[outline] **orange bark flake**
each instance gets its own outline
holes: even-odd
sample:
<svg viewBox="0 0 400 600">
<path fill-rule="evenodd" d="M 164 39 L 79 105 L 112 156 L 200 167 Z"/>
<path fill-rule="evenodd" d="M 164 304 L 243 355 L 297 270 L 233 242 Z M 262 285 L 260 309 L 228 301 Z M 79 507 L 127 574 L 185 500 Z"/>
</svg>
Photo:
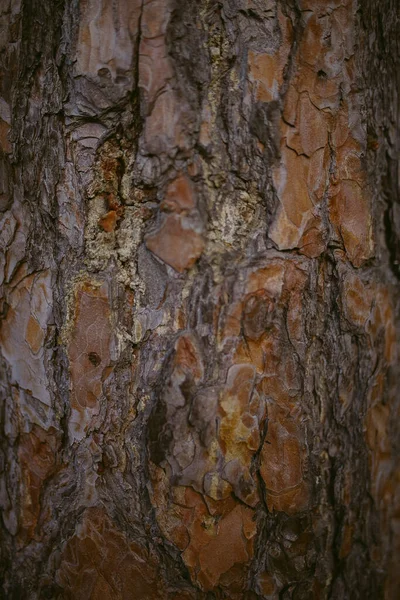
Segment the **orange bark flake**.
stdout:
<svg viewBox="0 0 400 600">
<path fill-rule="evenodd" d="M 112 332 L 110 320 L 110 309 L 107 284 L 104 282 L 98 285 L 86 282 L 79 284 L 75 292 L 75 311 L 74 324 L 68 349 L 72 385 L 70 430 L 73 438 L 81 438 L 90 422 L 91 416 L 97 412 L 99 399 L 102 392 L 103 381 L 109 376 L 112 369 L 110 362 L 110 350 L 112 338 Z"/>
<path fill-rule="evenodd" d="M 21 502 L 21 526 L 20 537 L 23 542 L 27 542 L 33 538 L 41 509 L 41 491 L 44 482 L 54 470 L 56 462 L 56 451 L 58 447 L 57 435 L 53 427 L 47 431 L 34 424 L 30 433 L 22 433 L 20 439 L 18 451 L 18 455 L 22 471 L 22 476 L 23 488 Z"/>
<path fill-rule="evenodd" d="M 115 210 L 111 210 L 99 219 L 99 226 L 106 232 L 110 232 L 114 231 L 117 223 L 118 217 L 117 213 Z"/>
<path fill-rule="evenodd" d="M 190 211 L 195 208 L 195 199 L 191 181 L 184 175 L 180 175 L 168 185 L 165 197 L 161 205 L 161 208 L 171 210 L 169 211 L 175 212 Z"/>
<path fill-rule="evenodd" d="M 140 544 L 130 540 L 115 526 L 103 508 L 88 508 L 84 513 L 75 533 L 64 546 L 60 566 L 56 574 L 56 580 L 71 597 L 81 600 L 89 598 L 93 600 L 135 600 L 142 598 L 148 600 L 158 600 L 165 597 L 157 560 Z"/>
<path fill-rule="evenodd" d="M 147 236 L 146 241 L 146 247 L 159 258 L 177 271 L 181 273 L 192 266 L 198 259 L 201 255 L 204 247 L 204 241 L 201 235 L 189 226 L 177 215 L 169 214 L 164 221 L 160 229 L 155 233 Z"/>
</svg>

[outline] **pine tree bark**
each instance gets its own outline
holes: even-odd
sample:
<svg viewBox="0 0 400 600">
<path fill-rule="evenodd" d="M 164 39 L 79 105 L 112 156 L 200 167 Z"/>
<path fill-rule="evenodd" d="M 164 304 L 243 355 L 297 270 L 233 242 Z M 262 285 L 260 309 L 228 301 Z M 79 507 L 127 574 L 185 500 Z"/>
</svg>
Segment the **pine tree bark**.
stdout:
<svg viewBox="0 0 400 600">
<path fill-rule="evenodd" d="M 0 0 L 1 328 L 0 565 L 1 597 L 13 599 L 289 599 L 397 599 L 400 550 L 399 333 L 400 218 L 399 175 L 400 9 L 394 0 Z"/>
</svg>

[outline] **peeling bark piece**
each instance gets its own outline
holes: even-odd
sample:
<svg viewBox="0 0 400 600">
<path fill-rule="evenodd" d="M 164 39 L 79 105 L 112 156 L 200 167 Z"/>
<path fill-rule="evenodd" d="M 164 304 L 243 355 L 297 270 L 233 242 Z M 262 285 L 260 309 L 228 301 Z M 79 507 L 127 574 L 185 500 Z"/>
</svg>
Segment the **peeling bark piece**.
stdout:
<svg viewBox="0 0 400 600">
<path fill-rule="evenodd" d="M 257 486 L 250 473 L 251 461 L 260 444 L 260 428 L 263 417 L 263 409 L 257 393 L 254 389 L 255 381 L 255 369 L 253 365 L 247 364 L 241 365 L 237 364 L 230 368 L 228 374 L 226 388 L 220 400 L 220 407 L 222 415 L 219 430 L 219 436 L 221 448 L 226 465 L 224 469 L 223 476 L 231 485 L 236 494 L 242 501 L 251 506 L 255 506 L 259 500 Z"/>
<path fill-rule="evenodd" d="M 355 267 L 359 267 L 374 255 L 374 244 L 372 234 L 372 225 L 366 188 L 362 189 L 355 181 L 349 180 L 340 181 L 338 192 L 331 199 L 329 204 L 330 216 L 332 223 L 337 227 L 344 244 L 348 258 Z"/>
<path fill-rule="evenodd" d="M 56 575 L 57 583 L 67 595 L 80 600 L 90 599 L 95 600 L 136 600 L 140 598 L 148 600 L 159 600 L 167 597 L 156 560 L 146 549 L 136 542 L 132 542 L 112 523 L 104 508 L 87 508 L 73 535 L 64 546 L 61 563 Z"/>
<path fill-rule="evenodd" d="M 175 347 L 176 352 L 174 359 L 175 374 L 178 378 L 182 374 L 189 374 L 193 378 L 195 382 L 199 382 L 203 375 L 203 367 L 200 355 L 192 337 L 188 335 L 183 335 L 179 337 Z"/>
<path fill-rule="evenodd" d="M 359 143 L 353 138 L 349 137 L 338 149 L 336 158 L 337 162 L 338 176 L 340 180 L 349 180 L 358 183 L 361 188 L 365 185 L 365 172 L 362 168 L 361 163 L 361 156 L 362 150 Z"/>
<path fill-rule="evenodd" d="M 110 232 L 114 231 L 115 228 L 117 223 L 118 217 L 116 210 L 112 210 L 110 211 L 100 218 L 99 222 L 99 226 L 106 232 Z"/>
<path fill-rule="evenodd" d="M 183 559 L 189 570 L 193 581 L 205 591 L 210 591 L 216 589 L 218 585 L 229 590 L 233 583 L 233 589 L 243 589 L 247 572 L 254 550 L 254 538 L 256 531 L 253 511 L 249 508 L 239 505 L 230 499 L 220 502 L 216 502 L 211 514 L 201 496 L 188 488 L 180 494 L 180 503 L 183 508 L 181 519 L 186 525 L 189 536 L 189 543 L 182 554 Z"/>
<path fill-rule="evenodd" d="M 323 228 L 322 219 L 317 216 L 310 219 L 302 236 L 299 242 L 299 251 L 306 256 L 310 258 L 315 258 L 321 255 L 324 251 L 326 247 L 327 235 Z"/>
<path fill-rule="evenodd" d="M 51 277 L 49 270 L 35 275 L 30 275 L 26 277 L 11 291 L 7 300 L 10 306 L 0 331 L 0 342 L 3 355 L 10 364 L 12 382 L 27 392 L 38 405 L 37 413 L 32 413 L 31 407 L 21 405 L 22 413 L 39 425 L 46 428 L 48 424 L 43 412 L 48 415 L 51 402 L 45 366 L 45 360 L 46 351 L 43 345 L 48 326 L 52 319 L 52 300 Z"/>
<path fill-rule="evenodd" d="M 193 229 L 190 225 L 186 225 L 185 220 L 176 215 L 171 214 L 167 216 L 158 232 L 147 236 L 146 241 L 146 245 L 149 250 L 164 262 L 168 264 L 178 272 L 182 273 L 196 262 L 201 255 L 204 247 L 204 242 L 202 236 Z"/>
<path fill-rule="evenodd" d="M 144 39 L 156 39 L 165 36 L 167 31 L 167 26 L 169 21 L 171 8 L 170 8 L 168 0 L 145 0 L 143 4 L 142 27 Z"/>
<path fill-rule="evenodd" d="M 344 291 L 343 289 L 344 306 L 347 316 L 352 323 L 364 329 L 371 313 L 373 297 L 372 291 L 365 285 L 363 283 L 358 276 L 350 273 L 348 273 L 344 280 Z"/>
<path fill-rule="evenodd" d="M 0 147 L 3 152 L 7 154 L 7 153 L 11 153 L 12 149 L 11 143 L 8 135 L 10 131 L 10 125 L 4 121 L 0 118 Z"/>
<path fill-rule="evenodd" d="M 182 335 L 177 340 L 171 366 L 172 371 L 163 386 L 163 391 L 158 404 L 151 417 L 150 424 L 150 455 L 153 463 L 175 473 L 175 481 L 183 485 L 191 484 L 197 489 L 202 489 L 202 482 L 205 473 L 210 470 L 207 447 L 203 447 L 204 439 L 212 436 L 215 429 L 215 422 L 205 420 L 211 407 L 213 413 L 216 406 L 216 399 L 212 389 L 196 393 L 196 384 L 200 383 L 203 373 L 203 367 L 200 354 L 192 336 Z"/>
<path fill-rule="evenodd" d="M 223 412 L 220 428 L 220 436 L 223 446 L 225 457 L 227 461 L 238 458 L 243 460 L 244 464 L 249 463 L 248 456 L 249 451 L 254 451 L 258 448 L 259 438 L 258 423 L 254 423 L 254 430 L 246 425 L 245 413 L 249 411 L 249 426 L 253 420 L 251 417 L 249 405 L 254 386 L 255 374 L 255 368 L 251 365 L 233 365 L 228 372 L 227 385 L 227 389 L 221 400 L 220 405 Z"/>
<path fill-rule="evenodd" d="M 299 107 L 298 126 L 302 149 L 307 156 L 311 156 L 317 149 L 325 147 L 327 143 L 328 137 L 326 118 L 323 111 L 317 109 L 311 102 L 309 98 L 306 94 L 302 94 L 299 103 Z"/>
<path fill-rule="evenodd" d="M 274 181 L 280 199 L 290 220 L 295 227 L 299 228 L 304 220 L 304 216 L 312 209 L 312 203 L 309 196 L 307 184 L 309 163 L 307 159 L 301 156 L 297 156 L 294 151 L 283 147 L 282 152 L 282 168 L 276 169 L 274 175 Z"/>
<path fill-rule="evenodd" d="M 155 99 L 158 93 L 164 88 L 166 84 L 172 77 L 173 73 L 169 58 L 167 54 L 164 37 L 159 37 L 152 39 L 145 38 L 141 41 L 140 52 L 139 85 L 145 92 L 146 105 L 149 106 Z"/>
<path fill-rule="evenodd" d="M 270 231 L 270 237 L 280 250 L 285 250 L 297 248 L 307 256 L 314 257 L 318 256 L 322 253 L 326 246 L 324 233 L 320 230 L 321 224 L 321 220 L 314 216 L 311 212 L 305 213 L 300 227 L 297 227 L 288 216 L 284 207 L 280 207 L 275 220 Z"/>
<path fill-rule="evenodd" d="M 298 440 L 287 432 L 287 430 L 278 423 L 271 422 L 268 428 L 268 432 L 265 445 L 263 451 L 263 457 L 261 469 L 261 473 L 268 490 L 276 494 L 282 493 L 290 488 L 295 487 L 302 481 L 301 458 L 300 446 Z"/>
<path fill-rule="evenodd" d="M 274 181 L 281 204 L 269 231 L 269 236 L 281 250 L 295 248 L 299 248 L 301 252 L 309 256 L 317 256 L 325 249 L 325 242 L 322 224 L 321 220 L 316 213 L 312 199 L 313 193 L 320 183 L 324 169 L 323 162 L 318 160 L 318 164 L 311 163 L 305 156 L 299 156 L 292 150 L 284 146 L 282 150 L 282 164 L 274 170 Z M 310 165 L 313 169 L 313 175 L 310 182 Z"/>
<path fill-rule="evenodd" d="M 287 266 L 284 260 L 278 259 L 279 260 L 270 261 L 268 265 L 256 269 L 248 275 L 246 286 L 246 292 L 249 294 L 253 294 L 262 290 L 276 302 L 281 294 L 285 283 L 285 277 Z"/>
<path fill-rule="evenodd" d="M 166 153 L 174 156 L 180 147 L 185 147 L 187 137 L 182 128 L 182 124 L 184 120 L 184 114 L 182 104 L 178 102 L 174 90 L 168 89 L 165 91 L 161 92 L 152 108 L 152 111 L 145 121 L 144 134 L 144 149 L 147 154 L 159 154 Z"/>
<path fill-rule="evenodd" d="M 323 50 L 323 44 L 324 22 L 326 23 L 326 20 L 319 20 L 317 15 L 311 12 L 309 14 L 301 44 L 299 50 L 299 57 L 300 61 L 308 64 L 314 68 Z"/>
<path fill-rule="evenodd" d="M 26 332 L 26 340 L 31 349 L 34 354 L 37 354 L 40 348 L 42 347 L 45 335 L 45 332 L 39 324 L 35 317 L 31 315 L 28 322 Z"/>
<path fill-rule="evenodd" d="M 205 590 L 212 590 L 225 575 L 237 565 L 244 565 L 248 564 L 253 554 L 253 538 L 255 534 L 255 525 L 252 519 L 253 514 L 251 510 L 237 505 L 231 512 L 219 522 L 216 534 L 202 549 L 198 557 L 198 562 L 200 570 L 197 576 L 199 581 Z M 239 570 L 239 577 L 242 578 L 246 570 L 244 567 Z"/>
<path fill-rule="evenodd" d="M 293 84 L 289 84 L 289 85 L 284 101 L 283 115 L 285 122 L 292 126 L 295 126 L 297 118 L 297 108 L 299 100 L 299 94 L 296 88 Z"/>
<path fill-rule="evenodd" d="M 171 7 L 168 1 L 160 0 L 151 0 L 143 3 L 143 12 L 141 21 L 142 37 L 139 49 L 139 86 L 143 92 L 143 98 L 142 109 L 145 117 L 144 134 L 140 146 L 144 154 L 157 155 L 164 153 L 174 157 L 179 148 L 183 148 L 188 145 L 189 139 L 186 131 L 188 124 L 184 127 L 187 106 L 184 98 L 179 98 L 176 88 L 172 83 L 173 75 L 173 70 L 167 48 L 166 37 L 166 32 L 171 13 Z"/>
<path fill-rule="evenodd" d="M 12 227 L 14 231 L 12 235 L 7 222 L 5 223 L 6 231 L 1 233 L 7 235 L 7 229 L 10 236 L 4 249 L 6 253 L 6 259 L 4 273 L 4 278 L 6 282 L 15 284 L 13 279 L 19 266 L 25 259 L 26 246 L 27 238 L 27 234 L 31 220 L 29 213 L 24 206 L 18 202 L 14 202 L 10 214 L 10 219 L 9 223 L 13 222 Z"/>
<path fill-rule="evenodd" d="M 212 392 L 203 388 L 192 398 L 191 386 L 202 381 L 203 369 L 196 349 L 190 336 L 184 334 L 176 342 L 171 383 L 167 382 L 165 425 L 158 424 L 163 437 L 168 440 L 166 425 L 172 428 L 173 436 L 168 447 L 164 448 L 165 458 L 159 463 L 165 466 L 166 472 L 151 463 L 152 501 L 156 508 L 158 522 L 167 538 L 183 551 L 182 557 L 190 572 L 193 581 L 206 591 L 220 586 L 229 590 L 231 585 L 243 588 L 249 563 L 253 553 L 253 540 L 256 529 L 252 510 L 241 505 L 231 496 L 231 491 L 244 502 L 253 507 L 258 501 L 257 486 L 250 474 L 251 461 L 260 443 L 259 435 L 262 412 L 257 394 L 253 392 L 254 382 L 254 367 L 250 365 L 236 365 L 230 368 L 225 391 L 220 400 L 221 420 L 219 442 L 216 436 L 216 428 L 212 426 L 218 413 L 217 397 L 214 402 Z M 190 438 L 194 441 L 192 464 L 175 469 L 180 464 L 181 450 Z M 175 474 L 175 481 L 181 483 L 180 487 L 171 487 L 169 472 L 170 467 Z M 204 494 L 199 483 L 204 472 Z M 170 388 L 173 382 L 180 387 L 181 395 L 178 399 L 178 387 Z M 222 472 L 218 464 L 222 459 L 226 465 Z M 151 455 L 157 459 L 157 455 L 153 451 Z M 227 552 L 227 543 L 232 551 Z M 161 416 L 160 407 L 156 413 Z"/>
<path fill-rule="evenodd" d="M 192 186 L 190 181 L 187 176 L 181 174 L 168 185 L 165 197 L 161 205 L 161 208 L 170 210 L 170 211 L 179 213 L 183 211 L 190 211 L 195 208 L 196 203 Z"/>
<path fill-rule="evenodd" d="M 22 491 L 21 504 L 20 527 L 19 537 L 23 543 L 27 543 L 33 538 L 41 507 L 40 503 L 42 487 L 46 479 L 51 475 L 54 470 L 56 462 L 56 451 L 58 447 L 58 442 L 55 430 L 51 428 L 47 431 L 36 425 L 34 425 L 29 433 L 22 433 L 20 439 L 18 450 L 18 455 L 21 467 L 22 477 Z"/>
<path fill-rule="evenodd" d="M 282 40 L 278 50 L 273 54 L 257 53 L 250 49 L 248 57 L 250 74 L 250 80 L 254 82 L 256 99 L 262 102 L 269 102 L 272 100 L 277 100 L 279 97 L 280 88 L 283 82 L 283 73 L 290 51 L 293 36 L 291 23 L 289 19 L 285 17 L 279 7 L 278 12 L 279 25 L 281 30 Z"/>
<path fill-rule="evenodd" d="M 269 510 L 282 512 L 291 515 L 297 514 L 297 513 L 308 510 L 310 506 L 310 496 L 308 486 L 302 481 L 296 488 L 283 492 L 279 495 L 275 495 L 270 492 L 267 496 L 267 502 Z"/>
<path fill-rule="evenodd" d="M 0 285 L 2 285 L 4 281 L 5 277 L 6 257 L 6 250 L 12 243 L 16 232 L 17 226 L 17 221 L 11 211 L 7 211 L 0 220 Z"/>
<path fill-rule="evenodd" d="M 273 317 L 274 309 L 274 299 L 270 297 L 262 290 L 258 290 L 256 293 L 251 295 L 245 300 L 243 312 L 243 326 L 245 337 L 256 341 L 264 334 L 270 325 Z"/>
<path fill-rule="evenodd" d="M 150 114 L 149 107 L 154 104 L 157 97 L 162 91 L 166 89 L 167 82 L 172 78 L 173 73 L 171 64 L 168 55 L 165 37 L 167 27 L 170 17 L 170 9 L 168 0 L 148 0 L 143 3 L 141 22 L 141 31 L 142 35 L 139 48 L 139 87 L 144 91 L 145 111 L 146 116 Z"/>
<path fill-rule="evenodd" d="M 371 334 L 376 333 L 379 329 L 383 327 L 384 333 L 384 357 L 387 365 L 395 365 L 398 358 L 399 352 L 397 346 L 396 324 L 393 304 L 388 287 L 384 286 L 379 286 L 375 299 L 375 305 L 372 314 L 371 320 L 368 324 L 368 330 Z"/>
<path fill-rule="evenodd" d="M 137 34 L 141 3 L 140 0 L 134 0 L 128 3 L 122 0 L 111 3 L 107 0 L 88 0 L 82 4 L 77 49 L 77 61 L 76 66 L 77 74 L 98 77 L 110 76 L 117 84 L 122 74 L 129 78 L 134 50 L 134 39 Z"/>
<path fill-rule="evenodd" d="M 68 350 L 68 354 L 70 362 L 71 384 L 71 416 L 69 426 L 71 438 L 77 440 L 82 439 L 93 415 L 97 414 L 99 407 L 99 400 L 102 393 L 102 384 L 112 371 L 111 356 L 112 330 L 110 320 L 110 308 L 107 283 L 98 284 L 86 282 L 77 285 L 75 292 L 73 325 Z"/>
<path fill-rule="evenodd" d="M 303 510 L 307 507 L 308 495 L 303 483 L 303 475 L 302 468 L 304 451 L 302 447 L 301 437 L 298 429 L 294 422 L 288 419 L 283 420 L 275 420 L 278 411 L 274 411 L 268 425 L 268 431 L 261 454 L 261 463 L 260 472 L 267 489 L 267 502 L 270 509 L 274 508 L 290 514 Z"/>
<path fill-rule="evenodd" d="M 283 74 L 281 69 L 279 69 L 279 57 L 274 55 L 264 54 L 260 54 L 250 51 L 249 54 L 250 79 L 254 81 L 256 91 L 255 96 L 257 100 L 264 102 L 268 102 L 279 97 L 279 90 L 283 80 Z"/>
<path fill-rule="evenodd" d="M 310 158 L 318 149 L 324 148 L 328 141 L 328 116 L 311 102 L 308 92 L 303 92 L 296 102 L 297 113 L 295 121 L 297 127 L 293 128 L 285 128 L 288 147 L 294 149 L 298 155 L 303 154 Z M 290 106 L 287 106 L 287 110 L 290 111 Z"/>
</svg>

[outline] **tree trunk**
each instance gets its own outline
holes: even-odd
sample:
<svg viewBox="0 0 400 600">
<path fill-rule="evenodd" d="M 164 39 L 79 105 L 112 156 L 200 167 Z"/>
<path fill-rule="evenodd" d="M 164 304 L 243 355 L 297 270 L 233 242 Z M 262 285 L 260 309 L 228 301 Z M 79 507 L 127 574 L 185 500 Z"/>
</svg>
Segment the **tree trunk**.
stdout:
<svg viewBox="0 0 400 600">
<path fill-rule="evenodd" d="M 1 555 L 1 597 L 13 599 L 151 600 L 272 599 L 397 599 L 400 547 L 399 331 L 400 223 L 399 173 L 400 11 L 397 0 L 38 0 L 0 0 L 1 286 Z"/>
</svg>

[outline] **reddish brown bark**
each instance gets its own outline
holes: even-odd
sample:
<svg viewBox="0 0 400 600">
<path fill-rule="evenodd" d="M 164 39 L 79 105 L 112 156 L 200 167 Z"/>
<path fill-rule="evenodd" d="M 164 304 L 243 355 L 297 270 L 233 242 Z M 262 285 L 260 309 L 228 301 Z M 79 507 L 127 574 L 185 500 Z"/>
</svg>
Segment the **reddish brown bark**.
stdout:
<svg viewBox="0 0 400 600">
<path fill-rule="evenodd" d="M 399 182 L 399 9 L 395 0 L 232 0 L 214 1 L 136 0 L 3 0 L 0 4 L 0 70 L 1 349 L 0 555 L 1 593 L 5 598 L 144 599 L 397 599 L 400 507 L 399 440 Z"/>
</svg>

